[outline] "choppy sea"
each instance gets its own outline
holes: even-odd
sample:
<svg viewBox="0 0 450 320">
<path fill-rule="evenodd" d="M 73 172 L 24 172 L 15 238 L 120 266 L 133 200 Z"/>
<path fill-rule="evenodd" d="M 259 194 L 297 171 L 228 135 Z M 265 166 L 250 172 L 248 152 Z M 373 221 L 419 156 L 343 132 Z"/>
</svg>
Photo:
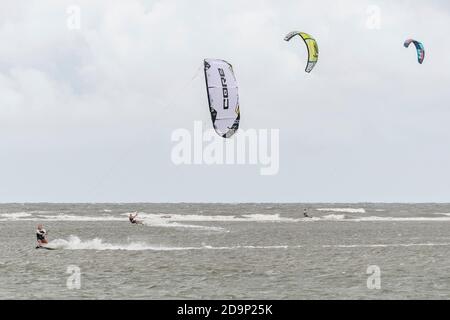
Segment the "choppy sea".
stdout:
<svg viewBox="0 0 450 320">
<path fill-rule="evenodd" d="M 0 204 L 0 299 L 450 299 L 450 204 L 327 204 Z M 49 233 L 49 247 L 57 250 L 36 249 L 35 228 L 41 222 Z M 134 226 L 128 222 L 127 214 L 136 211 L 143 224 Z M 311 218 L 303 218 L 303 211 L 306 207 Z"/>
</svg>

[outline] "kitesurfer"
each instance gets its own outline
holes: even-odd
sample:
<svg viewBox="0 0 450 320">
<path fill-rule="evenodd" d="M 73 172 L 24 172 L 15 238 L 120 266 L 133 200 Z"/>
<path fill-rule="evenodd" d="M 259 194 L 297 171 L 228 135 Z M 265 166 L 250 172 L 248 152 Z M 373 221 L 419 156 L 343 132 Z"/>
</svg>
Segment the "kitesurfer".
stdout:
<svg viewBox="0 0 450 320">
<path fill-rule="evenodd" d="M 42 247 L 44 243 L 45 244 L 48 244 L 47 233 L 48 232 L 44 229 L 42 224 L 38 224 L 36 232 L 37 240 L 37 247 Z"/>
<path fill-rule="evenodd" d="M 137 221 L 137 217 L 138 213 L 136 211 L 134 214 L 130 213 L 129 215 L 129 219 L 130 223 L 135 224 L 142 224 L 142 221 L 138 220 Z"/>
<path fill-rule="evenodd" d="M 309 218 L 312 217 L 308 215 L 306 207 L 303 212 L 305 218 Z"/>
</svg>

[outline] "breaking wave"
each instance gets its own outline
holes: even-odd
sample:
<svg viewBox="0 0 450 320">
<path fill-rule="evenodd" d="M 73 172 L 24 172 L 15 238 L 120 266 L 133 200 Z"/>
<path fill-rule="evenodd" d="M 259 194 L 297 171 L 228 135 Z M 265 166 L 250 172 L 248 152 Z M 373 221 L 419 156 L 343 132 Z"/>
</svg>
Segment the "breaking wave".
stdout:
<svg viewBox="0 0 450 320">
<path fill-rule="evenodd" d="M 318 208 L 317 211 L 334 212 L 355 213 L 366 213 L 365 209 L 363 208 Z"/>
</svg>

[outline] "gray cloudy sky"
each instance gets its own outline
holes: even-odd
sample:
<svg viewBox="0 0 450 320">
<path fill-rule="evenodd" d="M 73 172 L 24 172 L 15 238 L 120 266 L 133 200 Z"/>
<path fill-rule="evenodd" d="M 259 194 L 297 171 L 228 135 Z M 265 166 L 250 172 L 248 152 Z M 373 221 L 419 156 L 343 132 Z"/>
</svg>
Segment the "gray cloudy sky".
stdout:
<svg viewBox="0 0 450 320">
<path fill-rule="evenodd" d="M 0 202 L 135 202 L 198 202 L 361 202 L 365 201 L 412 202 L 450 201 L 450 68 L 448 32 L 450 28 L 450 6 L 448 1 L 241 1 L 170 1 L 72 1 L 1 1 L 0 11 Z M 206 57 L 224 59 L 233 64 L 240 87 L 241 129 L 280 129 L 280 172 L 274 176 L 261 176 L 259 167 L 250 165 L 176 166 L 171 162 L 171 133 L 178 128 L 192 129 L 194 121 L 201 120 L 210 125 L 203 75 L 198 69 Z M 308 32 L 317 39 L 320 51 L 319 61 L 311 74 L 305 74 L 305 47 L 299 42 L 284 43 L 283 36 L 294 29 Z M 424 65 L 418 65 L 414 48 L 405 49 L 402 42 L 409 37 L 421 40 L 427 49 Z M 67 28 L 67 8 L 72 5 L 81 8 L 81 30 Z M 380 29 L 368 29 L 379 14 Z"/>
</svg>

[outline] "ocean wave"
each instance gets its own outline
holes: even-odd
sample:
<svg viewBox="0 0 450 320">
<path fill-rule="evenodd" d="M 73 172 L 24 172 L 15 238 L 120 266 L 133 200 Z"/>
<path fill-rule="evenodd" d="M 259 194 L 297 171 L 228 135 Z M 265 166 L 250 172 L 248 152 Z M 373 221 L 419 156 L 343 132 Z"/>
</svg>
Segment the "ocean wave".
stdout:
<svg viewBox="0 0 450 320">
<path fill-rule="evenodd" d="M 139 213 L 139 217 L 144 220 L 149 219 L 164 219 L 165 221 L 192 222 L 291 222 L 299 219 L 295 219 L 286 217 L 281 217 L 280 214 L 244 214 L 240 216 L 234 215 L 206 215 L 184 214 L 157 214 Z M 128 216 L 128 213 L 123 214 Z"/>
<path fill-rule="evenodd" d="M 347 217 L 343 214 L 329 214 L 331 215 L 326 215 L 321 218 L 323 220 L 343 220 Z"/>
<path fill-rule="evenodd" d="M 203 230 L 212 231 L 222 231 L 229 232 L 225 228 L 213 226 L 206 226 L 200 225 L 184 224 L 175 222 L 165 221 L 157 221 L 153 220 L 151 221 L 143 219 L 142 221 L 145 226 L 155 227 L 170 228 L 187 228 Z"/>
<path fill-rule="evenodd" d="M 95 216 L 73 215 L 65 214 L 55 214 L 51 215 L 47 214 L 43 214 L 39 212 L 34 214 L 30 212 L 24 212 L 22 213 L 18 213 L 0 214 L 0 221 L 76 221 L 85 222 L 108 221 L 124 221 L 124 218 L 119 217 L 115 216 L 107 216 L 103 215 Z"/>
<path fill-rule="evenodd" d="M 244 221 L 265 222 L 287 222 L 298 221 L 298 219 L 296 219 L 285 217 L 281 217 L 280 214 L 250 214 L 246 215 L 242 215 L 245 219 Z"/>
<path fill-rule="evenodd" d="M 332 212 L 336 212 L 353 213 L 366 213 L 365 209 L 363 208 L 317 208 L 319 209 L 314 209 L 318 211 Z"/>
<path fill-rule="evenodd" d="M 386 221 L 393 222 L 439 222 L 450 221 L 450 217 L 387 217 L 371 216 L 369 217 L 353 218 L 346 220 L 348 221 L 359 222 L 388 222 Z"/>
<path fill-rule="evenodd" d="M 25 212 L 16 212 L 14 213 L 4 213 L 0 214 L 0 217 L 7 219 L 18 219 L 22 218 L 31 217 L 32 215 L 31 213 Z"/>
<path fill-rule="evenodd" d="M 449 216 L 450 218 L 450 213 L 432 213 L 436 215 L 440 215 Z"/>
<path fill-rule="evenodd" d="M 323 216 L 301 217 L 296 218 L 288 217 L 284 217 L 279 214 L 253 214 L 231 215 L 199 215 L 167 214 L 159 213 L 151 214 L 142 212 L 138 214 L 138 219 L 142 221 L 144 225 L 152 227 L 187 228 L 216 231 L 227 231 L 225 228 L 217 226 L 210 226 L 193 224 L 187 222 L 227 222 L 231 223 L 246 222 L 260 222 L 264 223 L 281 222 L 293 223 L 294 222 L 318 222 L 322 221 L 341 222 L 444 222 L 450 221 L 450 213 L 434 213 L 435 216 L 421 217 L 370 216 L 362 217 L 348 216 L 344 214 L 328 214 Z M 93 216 L 70 214 L 40 214 L 34 215 L 29 212 L 16 212 L 12 213 L 4 213 L 0 214 L 0 222 L 5 221 L 33 221 L 46 222 L 50 221 L 79 222 L 128 222 L 128 213 L 112 215 L 102 214 Z"/>
<path fill-rule="evenodd" d="M 323 248 L 369 248 L 388 247 L 404 247 L 425 246 L 450 246 L 450 243 L 405 243 L 403 244 L 399 243 L 396 243 L 392 244 L 363 244 L 341 245 L 322 245 Z"/>
<path fill-rule="evenodd" d="M 180 224 L 176 224 L 173 222 L 291 222 L 300 221 L 297 219 L 286 217 L 281 217 L 280 214 L 254 214 L 232 215 L 206 215 L 184 214 L 169 214 L 159 213 L 155 214 L 142 212 L 138 212 L 138 219 L 148 223 L 148 225 L 167 225 L 169 221 L 174 225 L 183 226 Z M 0 214 L 0 222 L 7 219 L 11 220 L 30 221 L 75 221 L 86 222 L 105 221 L 127 221 L 128 211 L 119 215 L 110 215 L 102 214 L 94 216 L 70 214 L 40 214 L 34 215 L 30 213 L 22 212 L 20 213 L 12 213 Z"/>
<path fill-rule="evenodd" d="M 47 221 L 75 221 L 86 222 L 107 221 L 124 221 L 124 218 L 115 216 L 106 216 L 104 215 L 94 216 L 72 215 L 64 214 L 61 214 L 57 215 L 41 215 L 37 216 L 38 220 L 42 220 L 43 219 Z"/>
</svg>

